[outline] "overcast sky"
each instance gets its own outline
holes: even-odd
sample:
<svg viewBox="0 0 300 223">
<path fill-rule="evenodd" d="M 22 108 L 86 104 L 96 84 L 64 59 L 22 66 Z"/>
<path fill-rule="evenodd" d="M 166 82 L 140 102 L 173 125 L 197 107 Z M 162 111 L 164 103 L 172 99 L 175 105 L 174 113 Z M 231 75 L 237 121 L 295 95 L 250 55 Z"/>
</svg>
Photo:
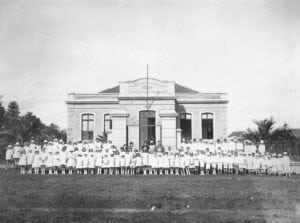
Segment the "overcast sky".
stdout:
<svg viewBox="0 0 300 223">
<path fill-rule="evenodd" d="M 30 1 L 0 0 L 0 91 L 6 104 L 12 100 L 18 101 L 23 113 L 30 110 L 46 123 L 58 123 L 62 128 L 66 128 L 66 107 L 65 100 L 68 92 L 88 92 L 93 93 L 117 85 L 119 81 L 132 80 L 146 75 L 146 64 L 149 64 L 151 77 L 164 80 L 171 80 L 202 92 L 227 92 L 229 100 L 228 121 L 229 132 L 235 130 L 244 130 L 248 127 L 253 127 L 252 120 L 273 116 L 280 126 L 285 123 L 294 128 L 300 128 L 300 1 L 264 1 L 260 0 L 236 1 L 179 1 L 175 0 L 165 1 L 116 1 L 112 0 L 78 1 L 72 0 Z"/>
</svg>

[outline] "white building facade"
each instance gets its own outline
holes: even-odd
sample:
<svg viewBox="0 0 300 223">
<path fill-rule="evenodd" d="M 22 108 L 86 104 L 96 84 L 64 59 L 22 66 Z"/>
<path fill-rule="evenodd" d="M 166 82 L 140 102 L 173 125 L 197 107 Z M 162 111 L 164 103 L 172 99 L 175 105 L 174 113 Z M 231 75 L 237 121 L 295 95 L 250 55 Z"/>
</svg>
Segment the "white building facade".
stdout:
<svg viewBox="0 0 300 223">
<path fill-rule="evenodd" d="M 66 102 L 68 114 L 68 122 L 67 135 L 68 141 L 91 140 L 95 140 L 98 135 L 104 135 L 116 145 L 119 146 L 133 142 L 137 145 L 142 145 L 147 140 L 162 141 L 163 145 L 177 148 L 182 138 L 191 139 L 209 139 L 213 140 L 227 138 L 227 107 L 228 105 L 227 94 L 223 93 L 201 93 L 178 84 L 172 81 L 163 81 L 151 78 L 142 78 L 133 81 L 119 82 L 118 86 L 93 94 L 84 94 L 74 93 L 68 94 L 68 98 Z"/>
</svg>

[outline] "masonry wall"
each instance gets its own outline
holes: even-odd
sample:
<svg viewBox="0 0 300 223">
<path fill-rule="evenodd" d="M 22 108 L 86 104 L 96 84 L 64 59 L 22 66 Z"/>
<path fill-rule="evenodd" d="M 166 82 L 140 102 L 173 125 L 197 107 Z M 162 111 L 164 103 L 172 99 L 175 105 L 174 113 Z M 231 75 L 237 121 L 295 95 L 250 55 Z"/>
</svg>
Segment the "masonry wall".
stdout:
<svg viewBox="0 0 300 223">
<path fill-rule="evenodd" d="M 102 135 L 104 130 L 104 114 L 108 113 L 112 110 L 120 108 L 118 104 L 77 104 L 73 105 L 69 104 L 67 106 L 67 122 L 68 126 L 67 131 L 67 140 L 70 141 L 76 141 L 81 140 L 81 122 L 82 114 L 87 113 L 95 114 L 94 115 L 94 139 L 95 137 L 96 139 L 97 135 Z"/>
<path fill-rule="evenodd" d="M 120 109 L 125 110 L 129 115 L 127 120 L 128 130 L 128 142 L 133 141 L 138 147 L 139 141 L 139 111 L 146 110 L 146 104 L 144 100 L 120 100 L 119 104 L 74 104 L 76 105 L 68 104 L 67 106 L 68 120 L 67 137 L 68 141 L 74 141 L 81 140 L 81 120 L 82 114 L 87 113 L 94 114 L 94 139 L 98 135 L 102 135 L 104 130 L 104 114 L 109 113 L 113 110 Z M 202 131 L 201 114 L 203 113 L 210 112 L 214 114 L 214 139 L 227 138 L 227 104 L 179 104 L 174 101 L 176 100 L 155 100 L 150 103 L 151 105 L 149 109 L 156 111 L 156 124 L 158 125 L 156 128 L 156 140 L 161 140 L 161 119 L 159 115 L 162 110 L 174 110 L 178 113 L 192 113 L 192 138 L 202 138 Z M 177 128 L 179 128 L 179 119 L 177 119 Z"/>
<path fill-rule="evenodd" d="M 134 142 L 137 147 L 139 144 L 139 112 L 143 110 L 146 110 L 146 101 L 144 100 L 120 100 L 119 104 L 119 108 L 126 111 L 129 115 L 128 120 L 127 118 L 128 132 L 128 142 Z M 166 110 L 175 110 L 175 100 L 157 100 L 151 101 L 150 99 L 149 104 L 149 110 L 154 110 L 156 113 L 156 141 L 161 140 L 161 129 L 160 127 L 161 123 L 161 119 L 159 115 L 161 111 Z"/>
<path fill-rule="evenodd" d="M 227 137 L 227 104 L 177 104 L 176 107 L 176 112 L 179 113 L 191 113 L 192 115 L 192 138 L 196 138 L 197 139 L 202 138 L 202 125 L 201 114 L 209 112 L 209 113 L 213 113 L 214 129 L 214 139 L 228 138 Z M 178 118 L 177 125 L 179 128 L 179 120 Z"/>
</svg>

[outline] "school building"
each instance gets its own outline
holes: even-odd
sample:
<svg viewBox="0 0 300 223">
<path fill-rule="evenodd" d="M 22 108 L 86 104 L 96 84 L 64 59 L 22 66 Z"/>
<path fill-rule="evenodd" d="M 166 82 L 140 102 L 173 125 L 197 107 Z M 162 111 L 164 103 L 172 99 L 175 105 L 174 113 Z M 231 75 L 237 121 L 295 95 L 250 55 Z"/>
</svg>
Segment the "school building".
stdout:
<svg viewBox="0 0 300 223">
<path fill-rule="evenodd" d="M 66 101 L 68 122 L 67 135 L 68 141 L 91 140 L 95 140 L 97 136 L 105 134 L 109 140 L 118 146 L 129 144 L 132 140 L 136 145 L 140 145 L 146 140 L 162 141 L 163 145 L 175 147 L 180 144 L 182 138 L 191 139 L 195 138 L 210 139 L 221 139 L 227 137 L 227 110 L 228 102 L 226 93 L 202 93 L 184 86 L 180 85 L 173 81 L 164 81 L 151 78 L 142 78 L 132 81 L 121 81 L 117 86 L 102 91 L 98 93 L 85 94 L 77 93 L 69 93 Z"/>
</svg>

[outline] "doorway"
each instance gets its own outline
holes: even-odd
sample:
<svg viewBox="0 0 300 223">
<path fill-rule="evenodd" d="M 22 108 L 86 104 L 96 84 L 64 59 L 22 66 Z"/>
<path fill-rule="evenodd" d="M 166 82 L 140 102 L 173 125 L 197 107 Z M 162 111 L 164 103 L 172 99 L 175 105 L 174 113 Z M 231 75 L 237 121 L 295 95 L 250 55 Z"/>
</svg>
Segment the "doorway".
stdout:
<svg viewBox="0 0 300 223">
<path fill-rule="evenodd" d="M 155 130 L 156 124 L 155 126 L 156 120 L 156 112 L 151 110 L 145 110 L 139 112 L 139 145 L 141 149 L 141 147 L 145 141 L 150 142 L 148 141 L 153 140 L 155 144 L 156 142 L 155 143 L 156 138 L 155 136 L 156 134 Z"/>
</svg>

